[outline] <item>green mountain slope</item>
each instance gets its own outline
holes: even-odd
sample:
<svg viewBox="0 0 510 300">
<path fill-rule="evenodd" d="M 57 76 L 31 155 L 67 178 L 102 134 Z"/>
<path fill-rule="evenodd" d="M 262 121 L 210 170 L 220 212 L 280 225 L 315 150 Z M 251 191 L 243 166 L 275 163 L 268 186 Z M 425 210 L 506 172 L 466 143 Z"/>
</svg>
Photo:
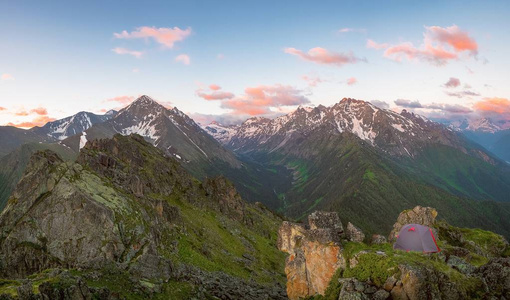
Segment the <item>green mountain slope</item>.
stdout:
<svg viewBox="0 0 510 300">
<path fill-rule="evenodd" d="M 442 216 L 451 223 L 458 226 L 486 228 L 510 237 L 510 222 L 505 218 L 510 212 L 510 203 L 498 203 L 491 201 L 477 201 L 457 196 L 431 184 L 426 175 L 419 174 L 419 167 L 410 168 L 408 162 L 389 158 L 350 133 L 325 137 L 318 134 L 311 134 L 304 139 L 293 141 L 273 152 L 258 151 L 251 154 L 254 159 L 276 166 L 284 166 L 293 172 L 291 188 L 279 190 L 280 199 L 277 205 L 280 212 L 296 219 L 301 219 L 314 210 L 330 210 L 338 212 L 342 220 L 351 221 L 370 233 L 383 233 L 390 230 L 394 220 L 404 208 L 419 205 L 435 207 L 442 212 Z M 435 174 L 430 178 L 441 178 Z M 489 171 L 490 165 L 483 164 Z M 452 168 L 457 167 L 454 163 Z"/>
<path fill-rule="evenodd" d="M 0 159 L 0 211 L 5 207 L 8 198 L 11 194 L 22 175 L 31 157 L 35 152 L 48 149 L 57 153 L 65 160 L 74 160 L 77 155 L 75 152 L 68 148 L 59 144 L 35 143 L 28 143 L 19 147 L 10 153 Z"/>
<path fill-rule="evenodd" d="M 0 126 L 0 157 L 4 156 L 24 144 L 32 142 L 49 142 L 54 141 L 54 139 L 44 135 L 40 135 L 29 130 L 26 130 L 10 126 Z"/>
</svg>

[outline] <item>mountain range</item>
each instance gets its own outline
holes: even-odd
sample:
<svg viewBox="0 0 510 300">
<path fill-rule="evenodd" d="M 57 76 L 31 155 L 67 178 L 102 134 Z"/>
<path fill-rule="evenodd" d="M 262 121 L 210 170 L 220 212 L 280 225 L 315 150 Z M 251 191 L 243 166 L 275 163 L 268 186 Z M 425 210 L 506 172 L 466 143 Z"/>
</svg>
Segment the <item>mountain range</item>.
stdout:
<svg viewBox="0 0 510 300">
<path fill-rule="evenodd" d="M 260 201 L 268 207 L 294 219 L 301 219 L 315 209 L 336 210 L 343 219 L 354 222 L 368 232 L 391 228 L 388 216 L 396 215 L 405 208 L 419 204 L 433 206 L 443 211 L 442 216 L 455 225 L 487 228 L 510 236 L 510 222 L 506 220 L 510 209 L 510 168 L 501 158 L 468 137 L 464 132 L 404 110 L 400 113 L 379 108 L 368 102 L 346 98 L 331 106 L 301 107 L 286 115 L 272 119 L 260 117 L 251 118 L 239 125 L 223 126 L 218 123 L 200 125 L 176 108 L 168 109 L 147 96 L 142 96 L 125 108 L 102 116 L 83 113 L 28 130 L 2 126 L 0 131 L 15 136 L 14 142 L 0 135 L 1 149 L 5 149 L 0 168 L 0 184 L 3 188 L 0 204 L 4 204 L 28 161 L 29 154 L 38 149 L 52 147 L 64 152 L 72 160 L 89 141 L 121 135 L 139 134 L 169 157 L 173 157 L 188 171 L 200 180 L 222 174 L 232 181 L 241 195 L 250 202 Z M 18 148 L 29 142 L 39 147 Z M 11 171 L 15 165 L 17 172 Z"/>
<path fill-rule="evenodd" d="M 506 124 L 501 124 L 489 118 L 482 118 L 471 120 L 465 119 L 448 122 L 442 122 L 446 125 L 455 130 L 463 133 L 469 139 L 481 145 L 504 161 L 510 162 L 510 130 Z"/>
</svg>

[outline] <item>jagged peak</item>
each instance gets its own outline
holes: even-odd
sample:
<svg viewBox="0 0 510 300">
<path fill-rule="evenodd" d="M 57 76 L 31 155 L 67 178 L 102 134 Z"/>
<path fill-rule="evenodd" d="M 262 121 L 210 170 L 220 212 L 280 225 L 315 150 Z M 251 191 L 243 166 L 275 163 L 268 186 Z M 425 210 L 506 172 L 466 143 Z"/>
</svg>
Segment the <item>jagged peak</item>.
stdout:
<svg viewBox="0 0 510 300">
<path fill-rule="evenodd" d="M 270 120 L 269 118 L 256 116 L 257 117 L 252 117 L 248 119 L 241 124 L 245 125 L 249 125 L 254 123 L 263 122 L 269 122 Z"/>
</svg>

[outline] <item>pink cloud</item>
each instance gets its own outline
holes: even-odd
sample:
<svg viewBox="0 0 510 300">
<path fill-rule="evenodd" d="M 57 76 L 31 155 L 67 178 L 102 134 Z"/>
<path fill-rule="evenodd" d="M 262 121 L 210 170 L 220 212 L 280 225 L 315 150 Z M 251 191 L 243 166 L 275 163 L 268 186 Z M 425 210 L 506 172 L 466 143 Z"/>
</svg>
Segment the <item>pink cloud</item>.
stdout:
<svg viewBox="0 0 510 300">
<path fill-rule="evenodd" d="M 444 85 L 445 87 L 450 88 L 454 88 L 460 86 L 461 83 L 459 79 L 454 77 L 450 77 L 450 78 Z"/>
<path fill-rule="evenodd" d="M 366 33 L 366 29 L 360 28 L 342 28 L 338 30 L 338 33 L 346 33 L 353 32 Z"/>
<path fill-rule="evenodd" d="M 346 64 L 351 64 L 356 63 L 361 60 L 356 57 L 351 52 L 346 54 L 342 53 L 331 52 L 326 49 L 319 47 L 310 49 L 306 54 L 302 51 L 295 48 L 285 48 L 284 51 L 286 53 L 297 56 L 304 60 L 320 64 L 342 66 Z"/>
<path fill-rule="evenodd" d="M 31 113 L 34 113 L 40 115 L 47 115 L 48 113 L 46 108 L 42 107 L 40 107 L 30 110 Z"/>
<path fill-rule="evenodd" d="M 131 96 L 118 96 L 116 97 L 110 98 L 105 100 L 105 102 L 116 102 L 120 104 L 125 105 L 129 104 L 135 100 L 135 97 Z"/>
<path fill-rule="evenodd" d="M 208 94 L 201 91 L 197 91 L 197 96 L 209 101 L 214 100 L 221 100 L 234 98 L 235 96 L 233 93 L 221 91 L 215 91 L 211 93 Z"/>
<path fill-rule="evenodd" d="M 477 102 L 474 104 L 474 108 L 479 111 L 482 112 L 501 114 L 508 114 L 510 117 L 510 100 L 503 98 L 493 97 L 495 98 L 485 98 L 484 100 Z"/>
<path fill-rule="evenodd" d="M 6 125 L 11 126 L 22 128 L 31 128 L 37 126 L 42 126 L 46 124 L 47 122 L 51 122 L 56 120 L 55 118 L 51 118 L 47 116 L 40 116 L 35 118 L 31 121 L 26 122 L 14 123 L 11 122 Z"/>
<path fill-rule="evenodd" d="M 289 86 L 277 84 L 272 86 L 268 86 L 262 85 L 254 87 L 245 88 L 245 94 L 242 96 L 222 101 L 222 108 L 232 109 L 232 114 L 239 115 L 251 115 L 249 116 L 271 114 L 272 112 L 270 108 L 278 108 L 282 106 L 291 106 L 309 103 L 309 99 L 302 95 L 302 91 Z"/>
<path fill-rule="evenodd" d="M 186 65 L 188 65 L 192 62 L 191 61 L 190 57 L 186 54 L 181 54 L 175 57 L 175 61 L 178 62 L 182 63 Z"/>
<path fill-rule="evenodd" d="M 493 97 L 491 98 L 485 98 L 481 101 L 476 102 L 473 106 L 477 113 L 485 117 L 489 117 L 493 120 L 499 123 L 501 127 L 506 129 L 510 129 L 510 100 L 506 98 Z"/>
<path fill-rule="evenodd" d="M 6 81 L 9 80 L 14 80 L 14 78 L 11 74 L 5 73 L 0 76 L 0 80 Z"/>
<path fill-rule="evenodd" d="M 2 107 L 0 107 L 0 111 L 3 111 L 8 110 L 6 108 Z"/>
<path fill-rule="evenodd" d="M 468 35 L 468 33 L 460 30 L 460 28 L 456 25 L 448 27 L 444 28 L 438 26 L 434 26 L 426 27 L 427 30 L 426 37 L 430 38 L 432 41 L 436 41 L 440 43 L 446 44 L 452 47 L 456 52 L 469 51 L 473 55 L 478 55 L 478 45 L 476 41 Z"/>
<path fill-rule="evenodd" d="M 350 77 L 352 78 L 348 78 L 346 82 L 348 85 L 353 85 L 357 83 L 359 81 L 354 77 Z"/>
<path fill-rule="evenodd" d="M 113 52 L 120 55 L 129 55 L 133 56 L 137 58 L 141 58 L 143 54 L 143 52 L 130 50 L 129 49 L 117 47 L 117 48 L 112 49 Z"/>
<path fill-rule="evenodd" d="M 448 96 L 460 98 L 467 97 L 480 96 L 480 94 L 479 93 L 468 90 L 464 90 L 464 91 L 455 92 L 451 92 L 445 91 L 445 92 Z"/>
<path fill-rule="evenodd" d="M 319 77 L 313 77 L 305 75 L 303 75 L 302 78 L 304 80 L 308 83 L 308 86 L 313 87 L 317 86 L 320 83 L 322 83 L 326 81 L 324 80 Z"/>
<path fill-rule="evenodd" d="M 144 26 L 143 27 L 139 27 L 134 31 L 130 32 L 130 33 L 124 30 L 120 33 L 114 33 L 114 37 L 120 39 L 138 39 L 142 38 L 145 39 L 152 38 L 158 43 L 162 45 L 167 48 L 173 48 L 175 43 L 183 40 L 189 36 L 192 32 L 191 28 L 188 27 L 187 29 L 183 30 L 178 27 L 170 28 L 160 28 Z"/>
<path fill-rule="evenodd" d="M 222 91 L 220 86 L 215 84 L 208 85 L 211 92 L 207 93 L 208 92 L 204 92 L 204 89 L 198 89 L 196 92 L 197 96 L 209 101 L 214 100 L 220 100 L 231 99 L 235 97 L 233 93 Z"/>
<path fill-rule="evenodd" d="M 368 39 L 366 44 L 367 48 L 380 49 L 384 49 L 389 47 L 389 44 L 386 43 L 380 44 L 370 39 Z"/>
<path fill-rule="evenodd" d="M 476 56 L 478 53 L 478 46 L 476 41 L 465 32 L 460 30 L 458 26 L 454 25 L 446 28 L 435 26 L 425 27 L 426 30 L 424 34 L 423 44 L 419 47 L 414 46 L 412 42 L 405 42 L 395 45 L 391 45 L 386 43 L 380 44 L 370 40 L 367 41 L 367 47 L 380 50 L 385 48 L 384 57 L 400 62 L 404 57 L 408 60 L 419 60 L 426 61 L 435 65 L 445 65 L 449 60 L 458 59 L 461 53 L 467 52 L 469 56 Z"/>
</svg>

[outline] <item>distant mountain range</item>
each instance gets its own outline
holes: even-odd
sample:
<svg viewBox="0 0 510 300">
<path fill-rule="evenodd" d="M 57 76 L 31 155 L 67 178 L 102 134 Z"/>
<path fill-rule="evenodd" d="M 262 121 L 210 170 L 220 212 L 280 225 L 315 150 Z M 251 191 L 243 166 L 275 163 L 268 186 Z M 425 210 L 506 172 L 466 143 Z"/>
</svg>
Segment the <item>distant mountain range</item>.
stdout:
<svg viewBox="0 0 510 300">
<path fill-rule="evenodd" d="M 390 228 L 392 218 L 405 208 L 420 204 L 433 206 L 443 211 L 442 215 L 455 225 L 480 227 L 494 230 L 510 236 L 510 221 L 506 221 L 510 208 L 510 169 L 508 164 L 470 138 L 465 130 L 459 129 L 450 124 L 444 125 L 404 110 L 400 113 L 379 108 L 368 102 L 346 98 L 331 106 L 301 107 L 286 115 L 273 119 L 259 117 L 251 118 L 239 125 L 226 126 L 216 123 L 201 126 L 177 108 L 167 109 L 147 96 L 142 96 L 120 111 L 101 115 L 82 112 L 70 117 L 49 123 L 42 127 L 25 130 L 9 127 L 0 127 L 0 143 L 4 164 L 0 168 L 0 186 L 5 187 L 0 194 L 0 209 L 5 202 L 27 161 L 29 154 L 40 148 L 51 147 L 76 155 L 90 140 L 110 138 L 119 133 L 125 135 L 136 133 L 171 157 L 175 158 L 189 172 L 200 179 L 221 174 L 230 179 L 243 197 L 252 202 L 258 201 L 292 218 L 299 219 L 317 209 L 337 211 L 343 219 L 356 223 L 368 232 L 379 232 Z M 39 144 L 39 147 L 18 148 L 26 143 Z M 492 128 L 485 122 L 480 122 L 478 128 Z M 15 173 L 9 170 L 13 165 L 17 165 Z"/>
<path fill-rule="evenodd" d="M 505 161 L 510 163 L 510 130 L 506 124 L 501 124 L 489 118 L 478 119 L 470 120 L 466 119 L 453 121 L 443 121 L 443 123 L 453 129 L 462 133 L 471 140 L 479 144 Z"/>
</svg>

